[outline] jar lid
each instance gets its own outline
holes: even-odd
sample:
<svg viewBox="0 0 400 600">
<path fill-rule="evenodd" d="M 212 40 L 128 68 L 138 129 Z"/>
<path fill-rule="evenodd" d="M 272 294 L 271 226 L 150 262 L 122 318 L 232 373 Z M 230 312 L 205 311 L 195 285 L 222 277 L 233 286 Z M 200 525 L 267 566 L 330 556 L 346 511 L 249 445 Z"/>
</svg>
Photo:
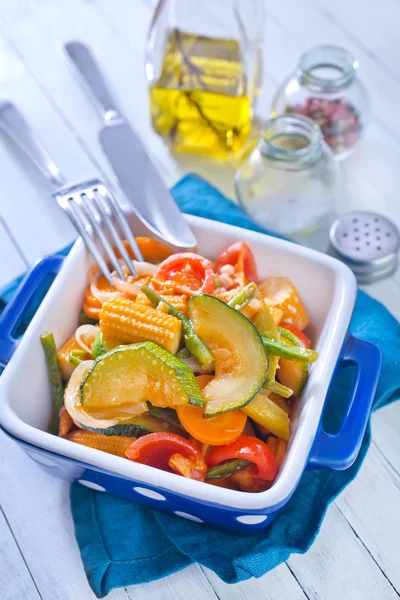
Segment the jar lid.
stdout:
<svg viewBox="0 0 400 600">
<path fill-rule="evenodd" d="M 398 253 L 400 246 L 400 232 L 394 223 L 381 214 L 367 211 L 353 211 L 345 214 L 334 222 L 330 230 L 330 244 L 329 253 L 344 262 L 352 270 L 360 284 L 368 284 L 380 279 L 388 277 L 394 273 L 398 264 Z"/>
</svg>

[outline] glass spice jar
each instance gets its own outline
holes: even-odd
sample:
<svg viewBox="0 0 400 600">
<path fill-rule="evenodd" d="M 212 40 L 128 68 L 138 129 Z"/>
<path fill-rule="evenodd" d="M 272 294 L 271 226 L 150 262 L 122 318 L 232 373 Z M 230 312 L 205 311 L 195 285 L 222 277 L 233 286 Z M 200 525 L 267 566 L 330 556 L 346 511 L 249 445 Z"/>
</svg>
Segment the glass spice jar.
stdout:
<svg viewBox="0 0 400 600">
<path fill-rule="evenodd" d="M 238 200 L 242 207 L 254 221 L 266 228 L 318 249 L 325 249 L 327 242 L 327 230 L 335 217 L 335 201 L 339 183 L 339 167 L 330 149 L 324 141 L 319 127 L 309 118 L 296 115 L 285 115 L 275 118 L 267 123 L 256 147 L 242 162 L 235 175 L 235 187 Z M 320 247 L 321 229 L 326 232 L 323 242 L 325 247 Z"/>
<path fill-rule="evenodd" d="M 357 75 L 359 63 L 354 58 L 351 53 L 340 47 L 329 45 L 322 45 L 313 48 L 305 53 L 301 58 L 297 69 L 282 84 L 276 94 L 272 108 L 272 117 L 287 113 L 295 113 L 306 116 L 314 120 L 320 127 L 326 143 L 330 146 L 337 158 L 342 159 L 349 155 L 361 137 L 369 116 L 369 99 L 365 88 Z"/>
</svg>

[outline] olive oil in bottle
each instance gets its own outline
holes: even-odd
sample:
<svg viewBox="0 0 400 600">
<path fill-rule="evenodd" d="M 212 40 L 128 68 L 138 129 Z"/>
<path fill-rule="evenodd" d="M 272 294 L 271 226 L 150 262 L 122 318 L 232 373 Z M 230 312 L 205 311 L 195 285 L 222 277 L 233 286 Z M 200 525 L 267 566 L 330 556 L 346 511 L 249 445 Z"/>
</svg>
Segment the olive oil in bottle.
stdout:
<svg viewBox="0 0 400 600">
<path fill-rule="evenodd" d="M 160 76 L 149 88 L 151 116 L 154 129 L 174 150 L 199 153 L 216 156 L 222 158 L 241 149 L 249 133 L 251 116 L 251 103 L 246 91 L 247 85 L 245 72 L 238 41 L 227 39 L 191 35 L 174 28 L 169 33 Z"/>
</svg>

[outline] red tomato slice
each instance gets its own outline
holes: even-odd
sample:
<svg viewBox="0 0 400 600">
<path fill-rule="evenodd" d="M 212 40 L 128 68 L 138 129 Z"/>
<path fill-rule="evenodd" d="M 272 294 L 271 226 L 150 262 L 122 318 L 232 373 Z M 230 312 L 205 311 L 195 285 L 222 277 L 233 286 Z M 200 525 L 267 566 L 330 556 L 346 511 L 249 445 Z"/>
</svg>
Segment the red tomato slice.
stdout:
<svg viewBox="0 0 400 600">
<path fill-rule="evenodd" d="M 204 458 L 199 449 L 195 448 L 189 441 L 179 435 L 165 432 L 157 432 L 143 436 L 132 443 L 126 451 L 126 456 L 131 460 L 139 463 L 144 464 L 169 472 L 176 472 L 186 477 L 199 480 L 204 481 L 207 467 Z"/>
<path fill-rule="evenodd" d="M 219 273 L 224 265 L 232 265 L 235 269 L 235 274 L 243 274 L 246 280 L 243 284 L 250 282 L 258 283 L 259 282 L 256 264 L 254 256 L 249 246 L 244 242 L 237 242 L 228 247 L 215 262 L 215 272 Z"/>
<path fill-rule="evenodd" d="M 311 347 L 311 343 L 310 339 L 306 336 L 306 334 L 299 329 L 293 325 L 284 322 L 283 321 L 282 326 L 283 327 L 295 335 L 298 339 L 304 346 L 304 347 L 309 348 Z"/>
<path fill-rule="evenodd" d="M 207 457 L 207 461 L 209 468 L 213 467 L 227 460 L 235 458 L 245 459 L 254 463 L 257 467 L 256 477 L 264 481 L 273 481 L 277 472 L 276 459 L 270 447 L 265 443 L 255 437 L 247 436 L 242 436 L 225 446 L 220 446 L 214 449 Z"/>
<path fill-rule="evenodd" d="M 171 256 L 161 263 L 155 276 L 158 280 L 174 282 L 176 291 L 190 296 L 205 293 L 213 294 L 214 288 L 214 272 L 208 260 L 201 256 L 193 253 L 180 253 Z"/>
</svg>

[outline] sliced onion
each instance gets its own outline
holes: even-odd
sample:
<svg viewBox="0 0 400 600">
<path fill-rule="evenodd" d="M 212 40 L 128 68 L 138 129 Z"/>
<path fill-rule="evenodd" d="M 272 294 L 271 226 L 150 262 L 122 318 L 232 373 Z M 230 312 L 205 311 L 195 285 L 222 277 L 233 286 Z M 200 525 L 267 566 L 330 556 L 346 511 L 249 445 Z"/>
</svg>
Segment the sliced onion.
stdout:
<svg viewBox="0 0 400 600">
<path fill-rule="evenodd" d="M 79 346 L 88 353 L 91 354 L 92 352 L 91 347 L 96 336 L 98 332 L 98 327 L 94 325 L 86 324 L 78 327 L 75 333 L 75 338 Z M 90 347 L 84 342 L 83 336 L 90 336 Z"/>
<path fill-rule="evenodd" d="M 121 293 L 117 290 L 107 291 L 101 290 L 98 288 L 97 281 L 95 281 L 90 283 L 90 290 L 92 295 L 102 304 L 111 299 L 116 297 L 120 297 Z"/>
<path fill-rule="evenodd" d="M 114 425 L 120 422 L 120 419 L 99 420 L 92 417 L 79 408 L 78 409 L 79 399 L 79 389 L 81 383 L 91 368 L 94 362 L 93 360 L 89 360 L 83 362 L 76 367 L 70 379 L 65 392 L 64 404 L 67 411 L 77 427 L 84 428 L 88 427 L 98 429 L 106 428 Z"/>
<path fill-rule="evenodd" d="M 214 371 L 214 367 L 208 368 L 202 368 L 194 357 L 191 356 L 187 358 L 180 358 L 180 360 L 192 370 L 194 374 L 208 374 L 213 372 Z"/>
<path fill-rule="evenodd" d="M 90 284 L 94 282 L 100 277 L 102 273 L 98 265 L 97 264 L 93 264 L 89 269 L 88 274 L 88 280 L 89 284 Z"/>
<path fill-rule="evenodd" d="M 154 275 L 157 271 L 158 270 L 158 266 L 148 262 L 141 262 L 133 260 L 133 265 L 137 274 L 139 277 L 146 276 L 150 275 L 150 276 Z"/>
<path fill-rule="evenodd" d="M 129 421 L 136 416 L 147 411 L 147 407 L 146 403 L 137 403 L 136 408 L 132 407 L 129 413 L 118 418 L 110 419 L 98 419 L 91 416 L 84 411 L 80 404 L 79 391 L 80 386 L 84 378 L 92 367 L 95 362 L 92 360 L 87 360 L 78 365 L 72 374 L 65 392 L 64 403 L 67 411 L 77 427 L 85 429 L 105 429 L 124 422 Z"/>
<path fill-rule="evenodd" d="M 118 291 L 124 294 L 131 296 L 136 296 L 141 292 L 140 287 L 136 283 L 132 282 L 125 281 L 116 276 L 113 276 L 113 280 L 114 284 Z M 114 296 L 116 295 L 114 292 Z"/>
</svg>

